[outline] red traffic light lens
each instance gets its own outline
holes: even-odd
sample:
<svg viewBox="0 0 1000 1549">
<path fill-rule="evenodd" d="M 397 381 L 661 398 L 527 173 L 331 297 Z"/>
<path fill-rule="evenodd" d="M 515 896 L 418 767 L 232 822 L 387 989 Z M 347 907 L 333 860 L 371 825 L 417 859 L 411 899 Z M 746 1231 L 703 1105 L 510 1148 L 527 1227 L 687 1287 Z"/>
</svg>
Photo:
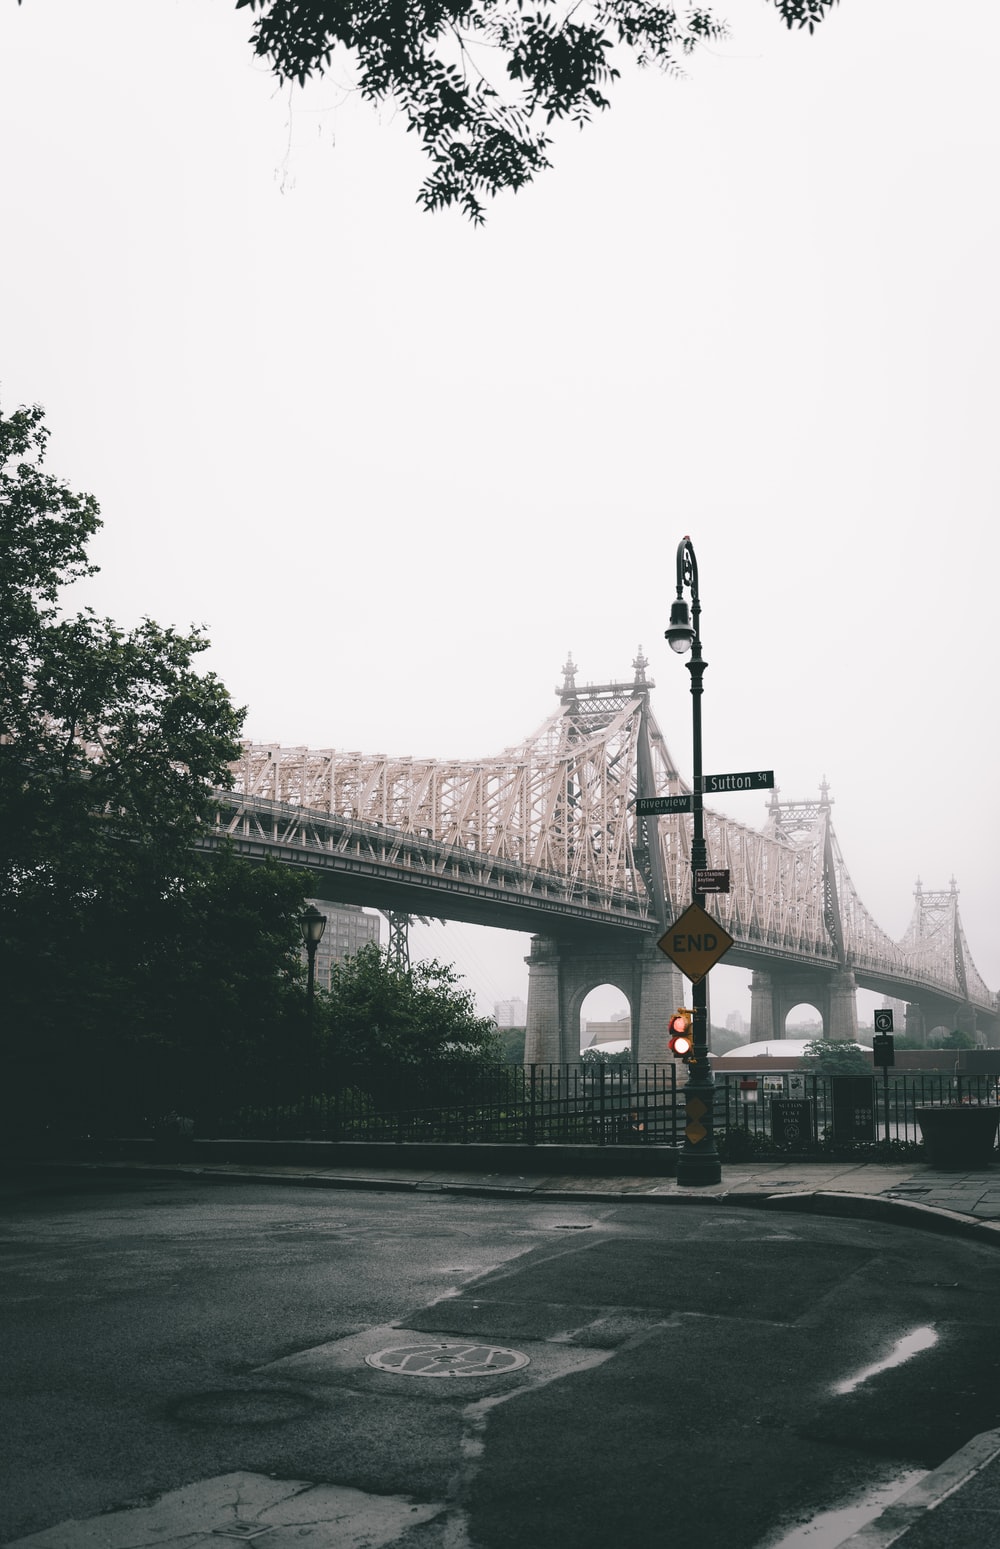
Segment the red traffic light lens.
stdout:
<svg viewBox="0 0 1000 1549">
<path fill-rule="evenodd" d="M 668 1042 L 671 1051 L 677 1058 L 685 1058 L 693 1052 L 693 1038 L 691 1033 L 692 1013 L 685 1008 L 679 1008 L 671 1017 L 668 1024 L 669 1037 Z"/>
</svg>

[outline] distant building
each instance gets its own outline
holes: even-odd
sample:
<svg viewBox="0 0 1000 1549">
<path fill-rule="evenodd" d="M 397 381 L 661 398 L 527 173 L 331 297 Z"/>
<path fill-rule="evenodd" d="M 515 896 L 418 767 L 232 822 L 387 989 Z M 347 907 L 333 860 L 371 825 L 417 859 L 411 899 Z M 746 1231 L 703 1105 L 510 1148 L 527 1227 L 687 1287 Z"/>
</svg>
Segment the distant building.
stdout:
<svg viewBox="0 0 1000 1549">
<path fill-rule="evenodd" d="M 310 903 L 326 916 L 327 923 L 316 952 L 315 979 L 318 988 L 330 989 L 333 965 L 353 956 L 368 943 L 380 944 L 380 917 L 376 914 L 365 913 L 360 906 L 336 904 L 323 900 L 309 899 Z M 306 955 L 304 947 L 302 954 L 305 961 Z"/>
<path fill-rule="evenodd" d="M 494 1015 L 497 1027 L 501 1029 L 526 1027 L 527 1011 L 526 1003 L 521 999 L 516 997 L 509 1000 L 499 1002 L 495 1004 Z"/>
<path fill-rule="evenodd" d="M 747 1030 L 748 1025 L 746 1019 L 739 1010 L 734 1010 L 728 1014 L 725 1025 L 726 1029 L 742 1036 Z"/>
</svg>

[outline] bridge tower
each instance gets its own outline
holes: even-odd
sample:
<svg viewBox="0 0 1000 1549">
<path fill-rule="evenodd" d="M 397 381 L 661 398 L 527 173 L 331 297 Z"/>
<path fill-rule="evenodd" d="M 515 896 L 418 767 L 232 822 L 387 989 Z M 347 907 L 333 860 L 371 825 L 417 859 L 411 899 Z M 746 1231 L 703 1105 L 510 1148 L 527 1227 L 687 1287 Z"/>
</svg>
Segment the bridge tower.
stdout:
<svg viewBox="0 0 1000 1549">
<path fill-rule="evenodd" d="M 952 876 L 948 890 L 924 890 L 919 877 L 914 888 L 915 907 L 904 940 L 905 946 L 917 953 L 923 945 L 936 939 L 944 942 L 953 965 L 956 987 L 966 1004 L 955 1005 L 954 1001 L 934 996 L 932 991 L 921 993 L 919 998 L 906 1004 L 906 1034 L 924 1045 L 935 1028 L 945 1027 L 950 1031 L 958 1029 L 975 1037 L 978 1017 L 970 1001 L 966 962 L 966 950 L 958 908 L 958 890 L 956 879 Z"/>
<path fill-rule="evenodd" d="M 571 1063 L 580 1058 L 580 1009 L 590 991 L 606 983 L 618 988 L 630 1003 L 633 1059 L 640 1064 L 667 1060 L 667 1021 L 682 998 L 682 975 L 655 945 L 672 914 L 656 819 L 637 819 L 633 861 L 656 913 L 649 934 L 636 945 L 623 946 L 618 939 L 597 940 L 592 933 L 575 933 L 569 927 L 557 937 L 533 936 L 527 963 L 529 974 L 525 1063 Z M 646 677 L 648 662 L 639 647 L 632 682 L 578 685 L 572 654 L 563 666 L 563 684 L 556 690 L 562 709 L 559 725 L 563 756 L 570 760 L 618 725 L 629 728 L 631 747 L 622 746 L 615 760 L 623 786 L 620 806 L 636 796 L 653 795 L 668 788 L 680 789 L 679 777 L 652 716 L 648 697 L 655 684 Z M 580 799 L 571 776 L 566 794 L 570 805 Z M 607 841 L 595 834 L 594 845 Z"/>
<path fill-rule="evenodd" d="M 794 845 L 810 837 L 822 847 L 823 921 L 833 949 L 834 962 L 812 966 L 796 963 L 783 964 L 776 956 L 767 970 L 754 970 L 751 982 L 751 1042 L 784 1039 L 787 1014 L 799 1003 L 809 1004 L 819 1011 L 825 1040 L 856 1041 L 858 1032 L 855 976 L 847 962 L 831 821 L 832 799 L 824 776 L 818 800 L 781 802 L 776 790 L 769 806 L 766 832 L 772 837 Z"/>
<path fill-rule="evenodd" d="M 388 909 L 385 914 L 389 928 L 389 939 L 387 948 L 388 962 L 398 973 L 409 974 L 411 965 L 409 946 L 409 927 L 412 922 L 412 916 L 406 913 Z"/>
</svg>

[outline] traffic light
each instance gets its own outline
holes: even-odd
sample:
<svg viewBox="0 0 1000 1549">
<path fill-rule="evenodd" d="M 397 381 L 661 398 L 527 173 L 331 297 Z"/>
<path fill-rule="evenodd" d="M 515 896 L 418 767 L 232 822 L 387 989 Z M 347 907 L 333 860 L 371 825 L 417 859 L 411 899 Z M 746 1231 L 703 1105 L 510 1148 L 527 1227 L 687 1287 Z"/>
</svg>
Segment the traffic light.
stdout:
<svg viewBox="0 0 1000 1549">
<path fill-rule="evenodd" d="M 668 1025 L 668 1043 L 670 1050 L 676 1058 L 687 1059 L 692 1055 L 694 1043 L 691 1028 L 693 1014 L 691 1010 L 682 1007 L 677 1009 L 670 1019 Z"/>
</svg>

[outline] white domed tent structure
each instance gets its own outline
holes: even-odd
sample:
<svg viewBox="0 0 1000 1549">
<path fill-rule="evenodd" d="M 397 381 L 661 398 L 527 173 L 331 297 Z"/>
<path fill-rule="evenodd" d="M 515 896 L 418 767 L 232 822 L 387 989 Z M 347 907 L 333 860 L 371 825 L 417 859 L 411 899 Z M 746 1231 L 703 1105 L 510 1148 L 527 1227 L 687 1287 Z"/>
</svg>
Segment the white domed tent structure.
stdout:
<svg viewBox="0 0 1000 1549">
<path fill-rule="evenodd" d="M 787 1038 L 755 1042 L 738 1046 L 721 1055 L 711 1054 L 714 1070 L 739 1070 L 743 1068 L 794 1068 L 805 1058 L 807 1047 L 816 1040 L 810 1038 Z M 848 1046 L 858 1048 L 865 1054 L 873 1057 L 872 1045 L 852 1040 Z"/>
</svg>

